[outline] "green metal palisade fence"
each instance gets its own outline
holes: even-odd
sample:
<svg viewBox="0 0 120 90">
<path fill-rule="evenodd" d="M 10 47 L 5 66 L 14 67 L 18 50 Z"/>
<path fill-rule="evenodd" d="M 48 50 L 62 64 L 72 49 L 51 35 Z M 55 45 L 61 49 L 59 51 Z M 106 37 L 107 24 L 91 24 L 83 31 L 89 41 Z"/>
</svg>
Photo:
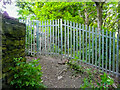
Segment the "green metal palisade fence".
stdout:
<svg viewBox="0 0 120 90">
<path fill-rule="evenodd" d="M 96 67 L 101 70 L 105 72 L 108 72 L 113 75 L 119 76 L 120 74 L 119 66 L 120 62 L 120 58 L 119 57 L 120 53 L 119 46 L 119 35 L 114 32 L 102 30 L 101 31 L 97 31 L 97 29 L 93 27 L 88 27 L 82 24 L 83 25 L 69 21 L 64 20 L 64 21 L 61 19 L 57 19 L 59 20 L 39 21 L 38 20 L 32 21 L 29 20 L 25 21 L 20 21 L 26 23 L 26 53 L 29 55 L 48 55 L 61 56 L 61 59 L 66 58 L 68 58 L 77 59 L 77 60 Z"/>
</svg>

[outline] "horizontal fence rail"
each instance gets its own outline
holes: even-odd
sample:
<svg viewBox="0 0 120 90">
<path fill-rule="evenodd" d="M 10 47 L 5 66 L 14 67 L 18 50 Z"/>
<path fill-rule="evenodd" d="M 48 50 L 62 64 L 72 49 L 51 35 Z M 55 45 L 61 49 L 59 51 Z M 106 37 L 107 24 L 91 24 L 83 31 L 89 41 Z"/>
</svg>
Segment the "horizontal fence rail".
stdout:
<svg viewBox="0 0 120 90">
<path fill-rule="evenodd" d="M 102 30 L 98 31 L 96 28 L 84 25 L 83 25 L 69 21 L 59 19 L 57 20 L 37 21 L 39 20 L 31 21 L 30 20 L 24 21 L 20 21 L 26 23 L 26 53 L 29 55 L 48 55 L 59 56 L 62 58 L 60 59 L 67 58 L 77 60 L 79 63 L 80 61 L 85 63 L 96 67 L 101 70 L 105 72 L 109 72 L 110 74 L 119 76 L 120 74 L 120 60 L 119 56 L 120 52 L 119 47 L 119 35 L 114 32 Z"/>
</svg>

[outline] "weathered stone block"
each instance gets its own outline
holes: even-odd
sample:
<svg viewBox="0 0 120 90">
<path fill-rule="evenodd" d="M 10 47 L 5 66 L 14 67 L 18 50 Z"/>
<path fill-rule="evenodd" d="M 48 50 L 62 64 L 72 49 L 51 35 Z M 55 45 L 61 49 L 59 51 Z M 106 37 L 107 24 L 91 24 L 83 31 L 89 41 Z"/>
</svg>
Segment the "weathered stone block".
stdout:
<svg viewBox="0 0 120 90">
<path fill-rule="evenodd" d="M 0 42 L 2 42 L 2 44 L 0 48 L 1 51 L 2 49 L 2 54 L 1 52 L 2 58 L 2 70 L 3 74 L 2 72 L 3 83 L 9 83 L 12 79 L 13 76 L 12 75 L 11 71 L 8 69 L 12 66 L 14 66 L 14 61 L 13 63 L 14 58 L 25 57 L 25 30 L 26 32 L 25 28 L 25 24 L 23 24 L 13 20 L 9 20 L 5 18 L 1 18 L 3 19 L 2 22 L 2 33 L 0 34 L 1 38 L 0 37 Z M 25 59 L 22 60 L 25 61 Z"/>
</svg>

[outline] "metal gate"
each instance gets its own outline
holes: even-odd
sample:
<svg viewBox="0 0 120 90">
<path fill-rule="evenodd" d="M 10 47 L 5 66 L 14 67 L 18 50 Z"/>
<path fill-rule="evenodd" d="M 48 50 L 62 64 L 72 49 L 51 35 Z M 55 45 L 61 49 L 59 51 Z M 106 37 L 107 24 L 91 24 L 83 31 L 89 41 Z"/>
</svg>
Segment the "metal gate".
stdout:
<svg viewBox="0 0 120 90">
<path fill-rule="evenodd" d="M 51 55 L 58 56 L 58 54 L 61 58 L 68 58 L 75 59 L 78 61 L 80 61 L 90 65 L 94 66 L 99 69 L 106 72 L 109 72 L 110 74 L 120 75 L 119 64 L 120 64 L 120 60 L 119 53 L 120 55 L 119 44 L 119 36 L 115 32 L 107 31 L 104 30 L 98 31 L 96 28 L 84 25 L 83 25 L 69 21 L 64 20 L 64 21 L 61 19 L 57 19 L 59 20 L 40 21 L 33 21 L 27 20 L 29 21 L 25 21 L 26 25 L 26 53 L 29 55 Z"/>
</svg>

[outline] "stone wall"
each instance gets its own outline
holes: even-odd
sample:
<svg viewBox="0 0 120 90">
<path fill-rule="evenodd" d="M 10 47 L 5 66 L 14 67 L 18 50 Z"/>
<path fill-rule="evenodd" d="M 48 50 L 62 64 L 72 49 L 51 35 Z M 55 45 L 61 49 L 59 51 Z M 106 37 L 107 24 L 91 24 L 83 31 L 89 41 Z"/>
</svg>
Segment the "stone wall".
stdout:
<svg viewBox="0 0 120 90">
<path fill-rule="evenodd" d="M 0 14 L 0 90 L 2 89 L 2 14 Z"/>
<path fill-rule="evenodd" d="M 12 66 L 14 66 L 13 59 L 13 58 L 17 57 L 15 58 L 23 57 L 24 59 L 25 55 L 25 26 L 26 28 L 25 24 L 21 23 L 18 22 L 18 20 L 14 20 L 9 18 L 2 17 L 2 40 L 1 39 L 0 41 L 2 41 L 2 82 L 3 85 L 7 85 L 11 80 L 13 77 L 12 71 L 11 71 L 8 69 Z"/>
</svg>

